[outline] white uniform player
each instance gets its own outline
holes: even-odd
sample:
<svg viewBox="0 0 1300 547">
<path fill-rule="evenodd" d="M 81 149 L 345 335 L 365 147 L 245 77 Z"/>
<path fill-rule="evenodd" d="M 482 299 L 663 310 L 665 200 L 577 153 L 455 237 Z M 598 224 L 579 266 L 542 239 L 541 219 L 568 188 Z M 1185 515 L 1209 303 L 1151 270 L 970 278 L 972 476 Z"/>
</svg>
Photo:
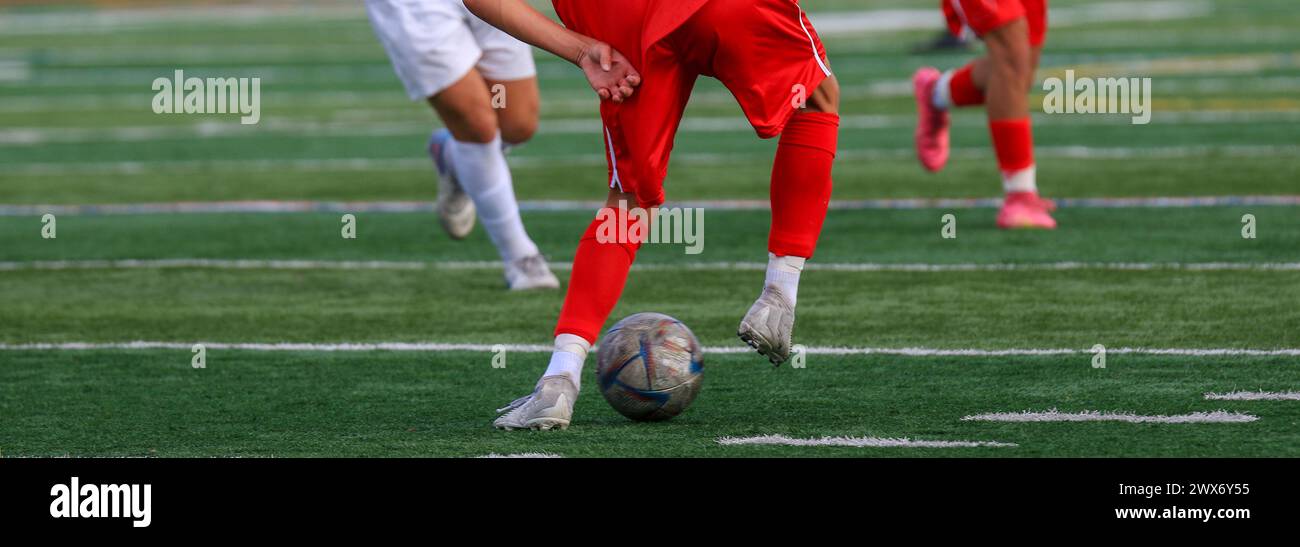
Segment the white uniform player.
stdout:
<svg viewBox="0 0 1300 547">
<path fill-rule="evenodd" d="M 504 151 L 527 140 L 535 133 L 538 124 L 539 96 L 531 47 L 475 17 L 460 0 L 365 0 L 366 8 L 376 33 L 411 99 L 428 101 L 446 127 L 432 133 L 428 148 L 440 177 L 437 208 L 441 224 L 454 240 L 466 237 L 474 225 L 476 213 L 504 261 L 507 286 L 514 290 L 557 288 L 559 284 L 522 224 Z"/>
</svg>

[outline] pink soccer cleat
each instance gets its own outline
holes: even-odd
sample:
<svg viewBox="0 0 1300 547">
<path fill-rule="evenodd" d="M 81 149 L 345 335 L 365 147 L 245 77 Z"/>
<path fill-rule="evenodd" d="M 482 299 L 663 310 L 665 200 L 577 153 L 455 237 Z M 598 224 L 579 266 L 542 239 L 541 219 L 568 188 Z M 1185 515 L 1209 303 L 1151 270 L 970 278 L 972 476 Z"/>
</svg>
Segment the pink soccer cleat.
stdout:
<svg viewBox="0 0 1300 547">
<path fill-rule="evenodd" d="M 1052 201 L 1042 198 L 1035 192 L 1013 192 L 1007 194 L 1003 205 L 997 217 L 996 224 L 1000 229 L 1055 229 L 1058 223 L 1048 214 L 1055 209 L 1055 205 Z"/>
<path fill-rule="evenodd" d="M 924 67 L 917 70 L 913 77 L 913 83 L 918 112 L 918 122 L 915 132 L 915 144 L 918 158 L 925 169 L 932 172 L 937 172 L 943 169 L 948 159 L 950 146 L 949 133 L 950 120 L 948 112 L 934 106 L 932 99 L 935 86 L 941 76 L 940 71 L 932 67 Z"/>
</svg>

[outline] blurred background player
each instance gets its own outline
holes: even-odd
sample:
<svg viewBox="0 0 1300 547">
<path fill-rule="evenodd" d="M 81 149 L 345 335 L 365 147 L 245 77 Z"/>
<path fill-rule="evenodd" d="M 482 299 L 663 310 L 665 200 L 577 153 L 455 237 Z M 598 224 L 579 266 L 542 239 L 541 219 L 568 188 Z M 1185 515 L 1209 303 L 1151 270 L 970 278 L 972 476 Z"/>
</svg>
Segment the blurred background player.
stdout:
<svg viewBox="0 0 1300 547">
<path fill-rule="evenodd" d="M 412 100 L 427 100 L 446 127 L 433 132 L 427 147 L 440 178 L 436 207 L 441 225 L 454 240 L 466 237 L 473 228 L 476 213 L 503 260 L 506 283 L 511 290 L 558 289 L 559 283 L 523 226 L 505 153 L 508 147 L 528 141 L 537 130 L 540 100 L 531 48 L 470 14 L 460 0 L 366 0 L 365 5 L 375 31 Z"/>
<path fill-rule="evenodd" d="M 608 207 L 619 207 L 620 202 L 651 209 L 665 202 L 663 184 L 675 134 L 698 76 L 717 77 L 736 97 L 750 123 L 761 138 L 780 136 L 770 183 L 771 221 L 767 275 L 761 294 L 740 323 L 737 335 L 777 365 L 789 358 L 799 275 L 816 247 L 831 195 L 831 169 L 837 145 L 839 88 L 827 64 L 823 45 L 795 0 L 628 0 L 606 3 L 577 0 L 553 0 L 567 31 L 519 0 L 465 0 L 472 12 L 511 34 L 580 65 L 603 100 L 600 107 L 608 166 Z M 555 352 L 533 392 L 507 405 L 493 425 L 503 429 L 568 427 L 586 355 L 619 298 L 641 242 L 637 241 L 602 242 L 597 236 L 602 220 L 598 215 L 582 237 L 574 261 L 568 292 L 555 331 Z"/>
<path fill-rule="evenodd" d="M 1028 228 L 1053 229 L 1057 225 L 1050 213 L 1055 207 L 1050 201 L 1040 198 L 1037 190 L 1028 91 L 1032 86 L 1047 28 L 1047 0 L 941 0 L 952 34 L 959 36 L 970 29 L 984 41 L 987 54 L 961 68 L 941 73 L 934 67 L 919 68 L 913 78 L 919 117 L 915 135 L 918 158 L 926 169 L 936 173 L 944 167 L 949 155 L 949 108 L 985 105 L 994 149 L 1002 176 L 1005 198 L 996 223 L 1003 229 Z"/>
<path fill-rule="evenodd" d="M 965 51 L 972 49 L 971 43 L 972 38 L 968 28 L 959 33 L 955 34 L 945 28 L 937 33 L 931 39 L 918 43 L 912 47 L 911 53 L 918 54 L 943 53 Z"/>
</svg>

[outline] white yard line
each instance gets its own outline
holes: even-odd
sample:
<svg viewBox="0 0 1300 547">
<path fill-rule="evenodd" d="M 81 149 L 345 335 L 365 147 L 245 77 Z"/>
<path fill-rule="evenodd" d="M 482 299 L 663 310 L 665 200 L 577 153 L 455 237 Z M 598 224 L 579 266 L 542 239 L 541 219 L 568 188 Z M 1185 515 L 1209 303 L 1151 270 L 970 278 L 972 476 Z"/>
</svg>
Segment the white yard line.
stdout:
<svg viewBox="0 0 1300 547">
<path fill-rule="evenodd" d="M 291 4 L 269 5 L 159 7 L 48 13 L 8 13 L 0 22 L 0 31 L 8 35 L 32 35 L 110 33 L 157 28 L 169 28 L 179 24 L 213 24 L 248 26 L 262 26 L 292 22 L 348 21 L 365 19 L 364 11 L 352 3 L 312 3 L 311 8 Z M 1051 14 L 1054 28 L 1118 21 L 1163 21 L 1202 17 L 1214 13 L 1211 2 L 1191 0 L 1153 0 L 1141 2 L 1099 2 L 1081 6 L 1054 7 Z M 943 20 L 936 4 L 935 8 L 840 11 L 822 11 L 808 14 L 822 36 L 935 29 Z"/>
<path fill-rule="evenodd" d="M 195 344 L 200 344 L 209 350 L 234 350 L 260 352 L 300 351 L 321 352 L 371 352 L 380 351 L 403 352 L 449 352 L 453 351 L 486 352 L 505 351 L 523 353 L 551 352 L 555 346 L 551 345 L 436 343 L 380 342 L 374 343 L 246 343 L 133 341 L 118 343 L 78 342 L 18 344 L 0 344 L 0 350 L 15 351 L 74 351 L 97 350 L 191 350 Z"/>
<path fill-rule="evenodd" d="M 259 200 L 254 201 L 171 202 L 74 205 L 34 205 L 0 204 L 0 216 L 83 215 L 258 213 L 428 213 L 436 211 L 434 201 L 364 201 L 360 202 Z M 1059 198 L 1054 200 L 1060 208 L 1169 208 L 1243 206 L 1300 206 L 1300 195 L 1248 195 L 1244 196 L 1228 196 Z M 995 208 L 1002 206 L 1002 198 L 899 198 L 892 199 L 836 200 L 829 205 L 832 210 L 904 209 L 950 209 Z M 768 200 L 733 199 L 729 200 L 672 201 L 672 206 L 727 211 L 766 211 L 771 208 Z M 522 211 L 594 211 L 602 206 L 603 202 L 574 200 L 525 200 L 518 203 Z"/>
<path fill-rule="evenodd" d="M 267 63 L 300 63 L 306 61 L 317 61 L 369 63 L 380 62 L 383 55 L 365 43 L 329 44 L 305 40 L 297 43 L 227 43 L 215 48 L 213 44 L 189 42 L 184 43 L 172 42 L 163 47 L 126 43 L 75 45 L 62 45 L 55 49 L 44 50 L 40 58 L 44 65 L 87 67 L 113 66 L 123 64 L 144 64 L 179 67 L 216 64 L 237 65 Z M 0 59 L 21 59 L 29 55 L 33 48 L 16 45 L 0 47 Z"/>
<path fill-rule="evenodd" d="M 433 213 L 436 209 L 433 201 L 301 201 L 259 200 L 252 201 L 172 202 L 72 205 L 39 204 L 35 205 L 0 204 L 0 216 L 85 215 L 257 213 Z M 1300 195 L 1250 195 L 1244 196 L 1228 196 L 1059 198 L 1054 200 L 1060 208 L 1166 208 L 1238 206 L 1300 206 Z M 1001 206 L 1002 198 L 899 198 L 892 199 L 836 200 L 829 205 L 832 210 L 904 209 L 951 209 L 996 208 Z M 721 211 L 766 211 L 771 208 L 768 200 L 732 199 L 728 200 L 673 201 L 671 206 Z M 519 202 L 522 211 L 596 211 L 603 202 L 574 200 L 527 200 Z"/>
<path fill-rule="evenodd" d="M 1094 411 L 1085 411 L 1074 413 L 1064 413 L 1052 409 L 1044 412 L 1027 411 L 1016 413 L 999 412 L 966 416 L 961 419 L 965 421 L 1018 422 L 1084 422 L 1105 421 L 1135 423 L 1182 424 L 1193 423 L 1244 423 L 1256 421 L 1258 417 L 1248 414 L 1227 411 L 1197 412 L 1180 415 L 1139 415 L 1128 413 L 1121 413 Z"/>
<path fill-rule="evenodd" d="M 1212 35 L 1176 27 L 1148 27 L 1139 32 L 1126 29 L 1101 28 L 1084 30 L 1075 30 L 1067 34 L 1059 33 L 1052 37 L 1052 50 L 1065 52 L 1085 48 L 1098 48 L 1112 50 L 1149 50 L 1159 48 L 1175 51 L 1193 47 L 1200 48 L 1218 48 L 1224 51 L 1229 51 L 1242 44 L 1248 42 L 1257 46 L 1272 44 L 1278 46 L 1279 51 L 1293 46 L 1297 40 L 1294 31 L 1278 27 L 1248 24 L 1232 32 L 1216 33 Z"/>
<path fill-rule="evenodd" d="M 1213 6 L 1210 2 L 1169 0 L 1165 1 L 1123 2 L 1096 2 L 1081 6 L 1053 7 L 1051 11 L 1051 24 L 1053 28 L 1060 28 L 1107 22 L 1132 21 L 1162 21 L 1202 17 L 1213 13 Z M 942 17 L 937 9 L 890 9 L 875 10 L 809 13 L 810 18 L 819 34 L 824 37 L 838 36 L 853 37 L 866 33 L 892 32 L 937 29 L 942 25 Z"/>
<path fill-rule="evenodd" d="M 365 43 L 335 44 L 301 42 L 297 43 L 257 43 L 223 44 L 218 48 L 203 43 L 169 44 L 167 48 L 123 43 L 108 44 L 66 45 L 42 51 L 41 62 L 58 66 L 67 65 L 82 67 L 114 66 L 125 63 L 134 65 L 185 66 L 218 64 L 239 65 L 327 60 L 335 62 L 382 63 L 384 57 Z M 1125 49 L 1134 50 L 1165 48 L 1175 51 L 1187 46 L 1219 46 L 1225 50 L 1247 43 L 1257 46 L 1272 45 L 1289 48 L 1296 42 L 1294 33 L 1278 27 L 1254 25 L 1233 25 L 1232 31 L 1212 36 L 1179 28 L 1149 27 L 1139 33 L 1100 25 L 1094 29 L 1079 29 L 1052 37 L 1052 51 L 1070 51 L 1081 48 Z M 923 16 L 929 21 L 915 30 L 937 30 L 938 10 L 890 10 L 911 17 Z M 0 47 L 0 59 L 20 61 L 28 56 L 32 48 L 18 45 Z M 866 25 L 880 26 L 886 20 L 877 12 L 849 12 L 850 19 L 865 20 Z M 833 32 L 837 26 L 849 27 L 859 24 L 856 20 L 843 23 L 830 21 L 822 14 L 812 16 Z M 542 64 L 563 62 L 558 59 L 538 54 L 536 60 Z M 889 37 L 874 37 L 868 43 L 887 41 Z M 836 60 L 843 62 L 846 56 L 833 51 Z M 848 29 L 855 37 L 868 31 Z M 852 56 L 865 55 L 861 50 L 846 53 Z M 1057 26 L 1055 10 L 1060 8 L 1054 8 L 1052 26 Z M 818 27 L 820 35 L 828 32 Z M 1257 88 L 1253 79 L 1251 89 Z"/>
<path fill-rule="evenodd" d="M 29 146 L 59 143 L 134 142 L 171 141 L 179 139 L 194 139 L 278 136 L 301 137 L 384 137 L 425 134 L 430 130 L 430 123 L 419 121 L 382 121 L 370 120 L 321 122 L 317 121 L 267 119 L 254 126 L 242 125 L 237 122 L 205 120 L 185 125 L 147 125 L 112 127 L 20 127 L 0 128 L 0 146 Z M 1246 111 L 1218 110 L 1194 112 L 1156 112 L 1153 123 L 1178 125 L 1193 124 L 1238 124 L 1283 123 L 1300 121 L 1300 111 Z M 682 120 L 681 133 L 752 133 L 752 128 L 739 117 L 695 117 Z M 915 124 L 915 115 L 845 115 L 841 120 L 841 130 L 909 128 Z M 600 121 L 585 117 L 542 120 L 540 128 L 541 135 L 576 135 L 597 134 L 600 130 Z M 1112 125 L 1130 123 L 1127 116 L 1067 116 L 1038 114 L 1035 118 L 1035 125 Z M 987 122 L 977 116 L 962 116 L 955 119 L 955 125 L 981 126 Z M 1228 86 L 1231 81 L 1225 79 L 1206 82 L 1207 87 Z M 1300 78 L 1293 78 L 1294 89 L 1300 89 Z M 0 63 L 0 78 L 3 78 L 3 63 Z"/>
<path fill-rule="evenodd" d="M 399 89 L 341 91 L 331 90 L 320 74 L 313 74 L 308 82 L 319 87 L 308 94 L 277 91 L 275 85 L 263 89 L 262 99 L 268 113 L 283 112 L 273 106 L 292 105 L 297 109 L 314 108 L 332 110 L 331 119 L 337 122 L 410 122 L 411 106 Z M 98 93 L 49 94 L 34 93 L 39 88 L 21 80 L 30 76 L 32 70 L 20 60 L 10 61 L 8 79 L 0 81 L 0 85 L 13 92 L 0 105 L 0 113 L 72 112 L 130 109 L 149 104 L 152 94 L 133 85 L 114 87 L 100 86 Z M 1160 65 L 1161 70 L 1180 71 L 1178 80 L 1156 79 L 1156 92 L 1219 92 L 1240 89 L 1227 84 L 1241 80 L 1241 67 L 1201 57 L 1184 57 L 1180 63 Z M 846 101 L 887 97 L 909 97 L 914 93 L 909 80 L 862 76 L 842 79 L 841 96 Z M 1084 64 L 1043 67 L 1036 76 L 1040 79 L 1059 74 L 1067 67 L 1095 75 L 1144 74 L 1137 70 L 1148 68 L 1133 61 L 1116 61 L 1112 64 Z M 544 107 L 549 114 L 592 115 L 592 103 L 584 94 L 548 94 Z M 1295 90 L 1298 86 L 1295 77 L 1254 71 L 1251 75 L 1251 93 Z M 1129 124 L 1127 115 L 1104 116 L 1040 115 L 1035 116 L 1035 124 L 1091 124 L 1120 119 Z M 1190 121 L 1187 116 L 1199 110 L 1187 110 L 1188 106 L 1162 103 L 1154 114 L 1154 120 L 1162 124 Z M 735 97 L 724 91 L 701 90 L 691 97 L 693 107 L 735 105 Z M 112 73 L 115 69 L 99 69 L 50 83 L 93 85 Z M 1250 68 L 1291 70 L 1296 67 L 1285 55 L 1262 60 L 1251 58 L 1247 63 Z M 248 66 L 240 68 L 240 74 L 286 77 L 286 72 L 274 66 Z M 953 121 L 958 124 L 974 123 L 980 116 L 973 114 L 958 114 Z M 157 72 L 146 74 L 136 71 L 125 82 L 144 76 L 147 83 L 159 76 Z M 541 132 L 553 132 L 548 123 L 563 118 L 542 119 Z M 1282 101 L 1279 106 L 1266 108 L 1286 112 L 1287 101 Z M 351 82 L 347 73 L 336 72 L 341 82 Z M 268 114 L 258 126 L 277 118 Z M 1215 67 L 1228 70 L 1226 74 L 1215 73 Z M 1204 74 L 1194 71 L 1199 67 L 1206 69 Z M 739 123 L 742 118 L 728 117 Z M 693 116 L 683 121 L 689 124 Z"/>
<path fill-rule="evenodd" d="M 0 271 L 19 271 L 170 269 L 257 270 L 398 270 L 402 271 L 437 270 L 500 270 L 501 263 L 494 261 L 437 261 L 433 262 L 403 261 L 261 260 L 257 259 L 180 259 L 63 260 L 53 261 L 0 261 Z M 1202 263 L 1153 262 L 1058 262 L 1036 263 L 960 263 L 942 264 L 920 263 L 825 263 L 809 262 L 805 269 L 817 271 L 854 272 L 914 272 L 918 273 L 1099 270 L 1108 271 L 1300 271 L 1300 262 L 1278 263 L 1242 263 L 1224 262 Z M 766 271 L 767 265 L 761 262 L 691 261 L 662 263 L 637 263 L 632 268 L 639 271 Z M 566 262 L 549 262 L 550 268 L 557 270 L 568 270 L 572 265 Z"/>
<path fill-rule="evenodd" d="M 1206 393 L 1204 396 L 1206 400 L 1256 401 L 1266 400 L 1269 401 L 1279 401 L 1283 400 L 1300 401 L 1300 392 L 1293 391 L 1279 392 L 1266 392 L 1235 391 L 1224 393 Z"/>
<path fill-rule="evenodd" d="M 563 456 L 556 454 L 544 452 L 529 452 L 527 453 L 515 453 L 505 454 L 491 453 L 481 456 L 477 458 L 496 459 L 550 459 L 563 458 Z"/>
<path fill-rule="evenodd" d="M 298 342 L 265 343 L 255 342 L 202 342 L 131 341 L 118 342 L 0 343 L 0 351 L 84 351 L 107 350 L 177 350 L 190 351 L 195 344 L 201 344 L 208 350 L 233 350 L 259 352 L 297 351 L 302 352 L 373 352 L 380 351 L 403 352 L 492 352 L 544 353 L 553 351 L 553 344 L 497 344 L 420 342 L 320 343 Z M 982 357 L 1090 355 L 1092 350 L 1067 348 L 1045 349 L 1004 349 L 888 348 L 809 346 L 804 349 L 810 355 L 885 355 L 905 357 Z M 1300 349 L 1174 348 L 1112 348 L 1107 350 L 1107 354 L 1123 354 L 1181 356 L 1300 356 Z M 750 348 L 738 344 L 734 346 L 710 346 L 702 348 L 707 354 L 745 354 L 753 352 Z"/>
<path fill-rule="evenodd" d="M 1074 70 L 1077 76 L 1107 76 L 1119 74 L 1141 75 L 1149 77 L 1158 76 L 1256 74 L 1271 70 L 1294 70 L 1297 66 L 1296 60 L 1287 55 L 1273 52 L 1187 56 L 1162 58 L 1141 58 L 1121 60 L 1105 60 L 1068 66 L 1046 67 L 1038 72 L 1039 77 L 1063 77 L 1066 70 Z M 1166 90 L 1183 90 L 1196 89 L 1198 82 L 1173 82 Z"/>
<path fill-rule="evenodd" d="M 501 269 L 500 263 L 488 262 L 451 262 L 359 261 L 270 260 L 172 259 L 144 260 L 126 259 L 119 260 L 0 262 L 0 271 L 41 270 L 152 269 L 168 269 L 181 268 L 231 270 L 426 270 Z"/>
<path fill-rule="evenodd" d="M 412 157 L 390 158 L 355 157 L 351 158 L 327 158 L 219 160 L 135 160 L 100 162 L 17 162 L 3 164 L 4 176 L 53 176 L 86 174 L 97 175 L 115 174 L 120 175 L 195 173 L 242 173 L 300 171 L 324 172 L 373 171 L 427 171 L 431 169 L 428 159 Z M 1234 158 L 1280 157 L 1287 158 L 1300 157 L 1300 146 L 1294 145 L 1215 145 L 1128 147 L 1044 146 L 1035 149 L 1037 157 L 1092 160 L 1181 159 L 1219 156 Z M 605 156 L 596 154 L 559 154 L 546 156 L 512 156 L 509 161 L 513 167 L 550 167 L 605 166 Z M 690 165 L 751 164 L 757 158 L 771 159 L 769 155 L 756 153 L 685 153 L 673 156 L 676 163 Z M 836 158 L 843 161 L 867 161 L 912 159 L 916 152 L 911 148 L 875 148 L 841 151 Z M 993 153 L 985 147 L 952 148 L 951 158 L 972 159 L 990 157 Z"/>
<path fill-rule="evenodd" d="M 30 79 L 31 75 L 31 68 L 28 62 L 22 59 L 0 59 L 0 83 L 17 82 L 24 82 Z"/>
<path fill-rule="evenodd" d="M 955 441 L 933 440 L 914 440 L 907 438 L 853 437 L 793 438 L 783 435 L 766 435 L 746 437 L 723 437 L 716 439 L 717 443 L 724 446 L 745 445 L 769 445 L 807 447 L 820 446 L 874 448 L 960 448 L 983 447 L 1016 447 L 1018 444 L 989 441 Z"/>
<path fill-rule="evenodd" d="M 234 6 L 230 5 L 208 6 L 184 6 L 106 9 L 74 11 L 60 10 L 56 12 L 6 13 L 4 18 L 0 18 L 0 31 L 8 36 L 115 33 L 162 28 L 170 29 L 178 25 L 219 23 L 223 25 L 260 26 L 293 22 L 353 21 L 365 19 L 364 9 L 352 3 L 332 5 L 318 5 L 314 3 L 311 7 L 290 4 Z"/>
</svg>

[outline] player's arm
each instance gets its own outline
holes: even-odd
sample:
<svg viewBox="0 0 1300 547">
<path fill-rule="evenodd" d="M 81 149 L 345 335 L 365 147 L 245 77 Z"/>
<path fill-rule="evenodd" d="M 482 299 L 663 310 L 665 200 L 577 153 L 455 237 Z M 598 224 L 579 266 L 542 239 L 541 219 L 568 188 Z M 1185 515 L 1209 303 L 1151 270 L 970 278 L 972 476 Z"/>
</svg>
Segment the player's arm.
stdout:
<svg viewBox="0 0 1300 547">
<path fill-rule="evenodd" d="M 613 49 L 607 44 L 567 29 L 538 12 L 523 0 L 463 0 L 466 7 L 482 20 L 521 40 L 572 62 L 582 69 L 592 87 L 601 98 L 621 102 L 632 95 L 634 87 L 640 84 L 640 76 L 623 55 Z"/>
</svg>

